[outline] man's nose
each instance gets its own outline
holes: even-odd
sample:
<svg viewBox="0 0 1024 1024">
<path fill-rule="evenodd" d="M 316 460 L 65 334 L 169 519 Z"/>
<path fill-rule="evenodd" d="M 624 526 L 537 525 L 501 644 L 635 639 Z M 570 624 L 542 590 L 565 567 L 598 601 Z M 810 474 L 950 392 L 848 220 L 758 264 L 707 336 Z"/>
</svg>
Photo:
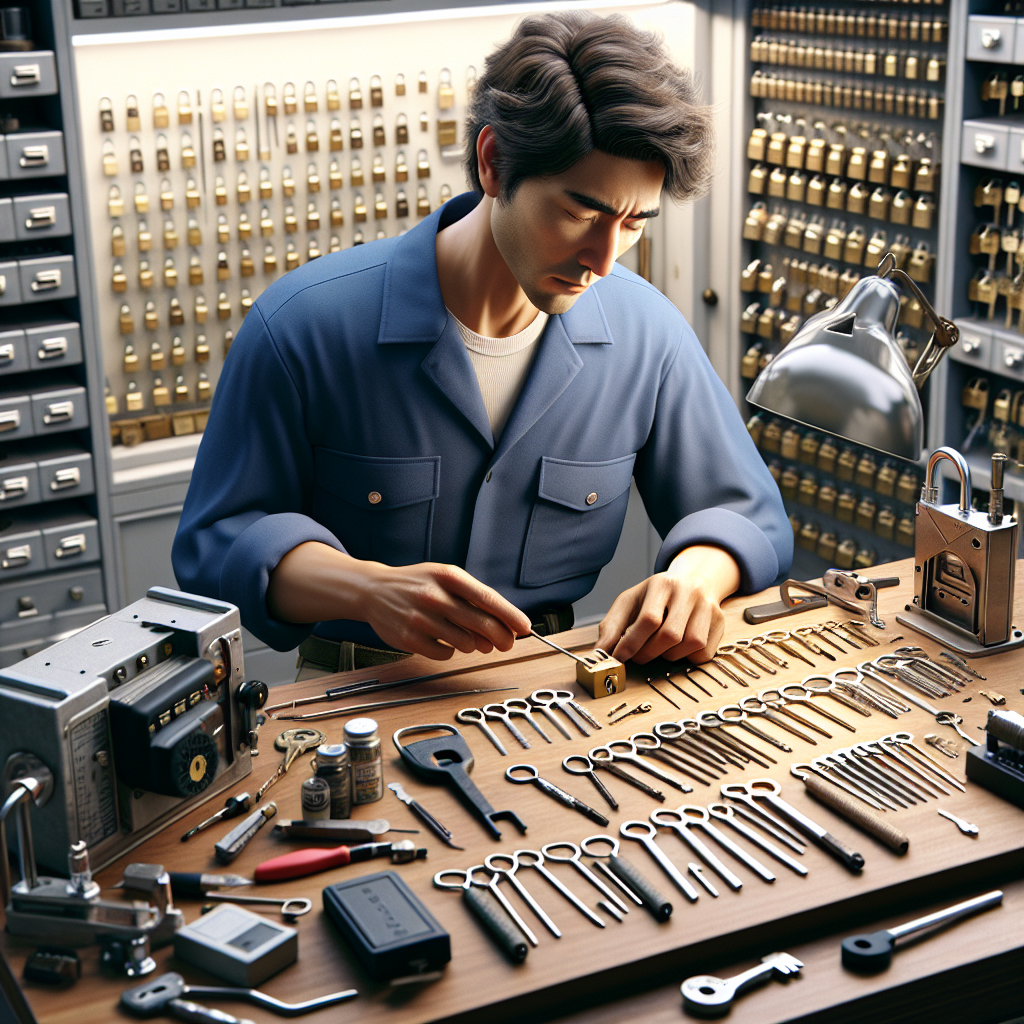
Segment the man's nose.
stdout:
<svg viewBox="0 0 1024 1024">
<path fill-rule="evenodd" d="M 619 230 L 618 225 L 613 225 L 603 230 L 596 230 L 588 236 L 586 247 L 582 250 L 578 257 L 579 263 L 597 277 L 602 278 L 608 275 L 611 271 L 618 254 Z"/>
</svg>

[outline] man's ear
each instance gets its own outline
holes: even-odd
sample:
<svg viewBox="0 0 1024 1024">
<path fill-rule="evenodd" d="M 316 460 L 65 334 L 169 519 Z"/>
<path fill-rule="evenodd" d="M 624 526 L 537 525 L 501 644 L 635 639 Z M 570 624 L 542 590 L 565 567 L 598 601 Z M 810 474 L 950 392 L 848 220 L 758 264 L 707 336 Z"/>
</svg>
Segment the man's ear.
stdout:
<svg viewBox="0 0 1024 1024">
<path fill-rule="evenodd" d="M 490 125 L 484 125 L 477 136 L 476 147 L 479 180 L 485 194 L 492 198 L 497 198 L 500 191 L 499 179 L 495 163 L 497 155 L 497 146 L 495 134 Z"/>
</svg>

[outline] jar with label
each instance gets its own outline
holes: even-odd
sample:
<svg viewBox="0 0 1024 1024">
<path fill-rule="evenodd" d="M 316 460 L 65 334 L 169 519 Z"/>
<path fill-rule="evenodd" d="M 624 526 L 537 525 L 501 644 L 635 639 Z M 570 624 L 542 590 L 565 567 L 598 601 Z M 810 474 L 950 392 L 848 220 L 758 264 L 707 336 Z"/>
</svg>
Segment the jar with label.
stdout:
<svg viewBox="0 0 1024 1024">
<path fill-rule="evenodd" d="M 329 819 L 331 805 L 331 792 L 327 780 L 314 776 L 304 780 L 301 786 L 301 797 L 302 819 L 306 821 L 317 821 Z"/>
<path fill-rule="evenodd" d="M 356 805 L 371 803 L 382 799 L 384 790 L 383 775 L 383 760 L 377 722 L 368 718 L 356 718 L 346 723 L 344 727 L 344 739 L 349 751 L 352 782 L 352 803 Z"/>
<path fill-rule="evenodd" d="M 352 785 L 349 748 L 342 742 L 341 744 L 324 744 L 317 748 L 314 762 L 316 777 L 326 782 L 330 788 L 330 801 L 329 818 L 338 820 L 347 819 L 350 815 L 352 799 Z"/>
</svg>

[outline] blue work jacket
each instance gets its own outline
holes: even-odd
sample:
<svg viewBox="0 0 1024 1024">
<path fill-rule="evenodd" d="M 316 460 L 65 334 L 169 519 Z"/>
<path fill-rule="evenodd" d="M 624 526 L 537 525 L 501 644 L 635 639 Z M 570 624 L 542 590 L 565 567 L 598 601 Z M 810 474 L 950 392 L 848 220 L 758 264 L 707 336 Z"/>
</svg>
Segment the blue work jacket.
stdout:
<svg viewBox="0 0 1024 1024">
<path fill-rule="evenodd" d="M 653 571 L 660 571 L 686 546 L 708 542 L 728 550 L 741 567 L 743 592 L 762 590 L 790 567 L 794 538 L 778 491 L 729 396 L 683 316 L 661 292 L 619 265 L 583 293 L 567 313 L 551 316 L 519 398 L 496 445 L 478 383 L 455 320 L 446 312 L 436 272 L 435 233 L 473 208 L 475 194 L 451 200 L 404 235 L 321 257 L 286 275 L 255 301 L 224 363 L 173 547 L 173 567 L 182 589 L 233 602 L 249 630 L 276 650 L 292 649 L 314 630 L 317 635 L 382 646 L 369 624 L 342 620 L 298 625 L 272 619 L 265 605 L 269 576 L 285 553 L 304 542 L 317 540 L 352 556 L 396 565 L 430 561 L 457 564 L 528 613 L 574 602 L 589 592 L 617 546 L 633 478 L 663 542 Z"/>
</svg>

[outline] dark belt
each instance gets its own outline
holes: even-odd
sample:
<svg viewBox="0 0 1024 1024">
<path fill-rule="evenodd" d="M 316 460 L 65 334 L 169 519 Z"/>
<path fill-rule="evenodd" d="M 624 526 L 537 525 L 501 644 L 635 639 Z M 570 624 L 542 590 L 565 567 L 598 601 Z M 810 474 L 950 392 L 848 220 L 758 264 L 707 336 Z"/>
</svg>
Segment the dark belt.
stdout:
<svg viewBox="0 0 1024 1024">
<path fill-rule="evenodd" d="M 299 658 L 331 672 L 340 672 L 394 663 L 412 656 L 404 652 L 390 649 L 380 649 L 359 644 L 349 641 L 338 641 L 311 635 L 298 648 Z M 563 632 L 572 628 L 574 624 L 574 613 L 571 604 L 535 614 L 531 627 L 540 635 L 545 636 Z"/>
</svg>

